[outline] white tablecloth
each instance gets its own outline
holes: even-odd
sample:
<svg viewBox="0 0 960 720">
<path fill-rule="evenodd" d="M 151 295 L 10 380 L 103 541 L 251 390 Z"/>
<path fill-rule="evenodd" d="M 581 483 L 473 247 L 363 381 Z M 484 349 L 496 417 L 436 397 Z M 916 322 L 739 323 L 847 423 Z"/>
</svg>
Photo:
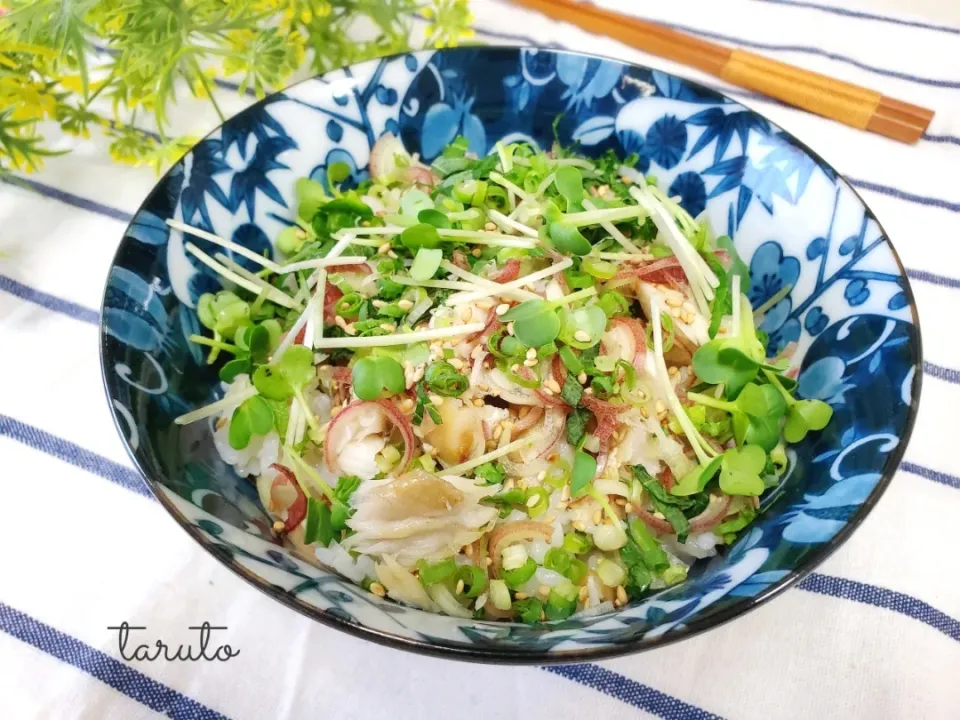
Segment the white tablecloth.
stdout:
<svg viewBox="0 0 960 720">
<path fill-rule="evenodd" d="M 913 281 L 924 329 L 925 373 L 922 408 L 906 460 L 885 496 L 853 538 L 800 586 L 735 622 L 667 648 L 594 665 L 545 669 L 477 666 L 420 657 L 376 646 L 335 632 L 290 611 L 244 583 L 200 549 L 151 498 L 132 469 L 110 420 L 99 377 L 97 309 L 110 260 L 129 216 L 156 180 L 151 171 L 116 167 L 99 142 L 80 143 L 69 156 L 52 159 L 39 176 L 0 179 L 0 485 L 3 489 L 0 540 L 0 718 L 140 718 L 162 713 L 175 717 L 281 718 L 582 717 L 619 718 L 646 714 L 671 718 L 960 718 L 960 519 L 960 463 L 955 418 L 960 402 L 960 327 L 953 313 L 960 294 L 960 29 L 918 17 L 905 22 L 846 0 L 674 0 L 640 3 L 622 0 L 605 4 L 877 89 L 938 111 L 927 137 L 910 147 L 839 125 L 739 91 L 733 92 L 818 150 L 860 189 L 894 240 Z M 696 73 L 502 3 L 474 1 L 479 41 L 550 44 L 623 58 L 723 85 Z M 228 662 L 121 662 L 113 626 L 125 620 L 148 628 L 133 637 L 176 645 L 197 638 L 189 626 L 205 621 L 230 628 L 213 636 L 241 652 Z M 206 106 L 185 104 L 178 113 L 182 129 L 201 134 L 217 123 Z M 251 100 L 222 89 L 219 102 L 234 113 Z"/>
</svg>

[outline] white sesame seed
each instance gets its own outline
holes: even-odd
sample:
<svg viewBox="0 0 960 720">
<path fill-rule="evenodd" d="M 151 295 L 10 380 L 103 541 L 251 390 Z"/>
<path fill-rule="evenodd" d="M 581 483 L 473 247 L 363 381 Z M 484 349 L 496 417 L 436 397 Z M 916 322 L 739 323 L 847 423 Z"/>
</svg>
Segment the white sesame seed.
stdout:
<svg viewBox="0 0 960 720">
<path fill-rule="evenodd" d="M 585 372 L 581 372 L 577 377 L 578 381 L 582 384 L 586 383 L 587 381 L 587 376 Z"/>
<path fill-rule="evenodd" d="M 488 231 L 494 231 L 497 229 L 497 225 L 493 222 L 489 221 L 484 225 L 484 229 Z"/>
<path fill-rule="evenodd" d="M 586 331 L 582 330 L 577 330 L 574 334 L 574 338 L 576 341 L 585 343 L 590 341 L 590 335 Z"/>
<path fill-rule="evenodd" d="M 380 597 L 386 597 L 386 590 L 384 586 L 379 583 L 375 582 L 370 584 L 370 589 L 372 593 Z"/>
<path fill-rule="evenodd" d="M 407 299 L 403 299 L 397 302 L 397 306 L 402 310 L 407 311 L 413 308 L 413 302 Z"/>
<path fill-rule="evenodd" d="M 457 583 L 456 588 L 456 593 L 458 594 L 462 594 L 465 586 L 464 582 L 461 578 Z"/>
<path fill-rule="evenodd" d="M 464 365 L 463 361 L 458 358 L 452 358 L 447 362 L 456 369 L 459 370 L 463 369 Z"/>
<path fill-rule="evenodd" d="M 535 348 L 529 348 L 526 353 L 526 358 L 529 359 L 536 359 L 537 355 L 537 352 Z"/>
<path fill-rule="evenodd" d="M 503 304 L 498 305 L 496 309 L 496 315 L 500 316 L 506 313 L 510 308 L 509 304 L 505 303 L 501 303 Z"/>
<path fill-rule="evenodd" d="M 528 367 L 535 367 L 538 363 L 538 362 L 535 358 L 533 359 L 526 359 L 523 364 Z"/>
<path fill-rule="evenodd" d="M 484 310 L 489 310 L 493 308 L 493 303 L 489 301 L 480 301 L 476 303 L 477 308 Z"/>
<path fill-rule="evenodd" d="M 537 505 L 540 499 L 537 495 L 533 495 L 527 499 L 525 503 L 526 507 L 531 508 Z"/>
<path fill-rule="evenodd" d="M 430 394 L 429 397 L 430 401 L 436 406 L 438 407 L 442 405 L 444 401 L 444 398 L 438 395 L 434 394 Z"/>
<path fill-rule="evenodd" d="M 484 407 L 484 403 L 482 399 L 476 397 L 473 401 L 473 405 L 478 408 L 480 408 Z"/>
<path fill-rule="evenodd" d="M 561 388 L 558 382 L 551 378 L 544 382 L 548 389 L 555 393 L 561 393 Z"/>
</svg>

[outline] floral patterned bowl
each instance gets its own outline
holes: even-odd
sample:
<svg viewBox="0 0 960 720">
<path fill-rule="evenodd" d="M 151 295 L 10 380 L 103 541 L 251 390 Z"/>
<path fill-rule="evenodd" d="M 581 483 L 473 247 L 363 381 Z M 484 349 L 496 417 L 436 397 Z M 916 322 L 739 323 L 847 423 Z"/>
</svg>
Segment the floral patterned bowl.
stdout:
<svg viewBox="0 0 960 720">
<path fill-rule="evenodd" d="M 814 153 L 762 116 L 711 90 L 661 72 L 595 57 L 531 48 L 468 48 L 406 54 L 358 65 L 305 81 L 250 107 L 204 139 L 158 183 L 129 226 L 113 263 L 102 306 L 102 372 L 115 419 L 133 460 L 162 504 L 199 543 L 234 571 L 277 600 L 332 627 L 399 648 L 463 659 L 538 663 L 593 659 L 650 648 L 705 630 L 754 608 L 801 578 L 847 538 L 878 500 L 904 453 L 915 417 L 920 389 L 921 344 L 916 310 L 904 271 L 881 227 L 854 190 Z M 273 539 L 253 485 L 221 463 L 213 446 L 209 422 L 176 428 L 171 418 L 214 399 L 219 382 L 186 337 L 200 329 L 193 306 L 199 295 L 218 286 L 216 278 L 184 253 L 182 236 L 163 223 L 170 217 L 201 226 L 257 251 L 273 252 L 270 239 L 289 222 L 293 182 L 304 175 L 322 179 L 330 162 L 348 163 L 354 182 L 366 177 L 370 148 L 387 131 L 429 161 L 458 134 L 465 135 L 472 151 L 485 155 L 497 140 L 526 140 L 546 147 L 553 141 L 552 121 L 562 114 L 557 131 L 563 143 L 577 142 L 585 153 L 640 153 L 641 163 L 694 216 L 704 213 L 716 232 L 731 235 L 754 276 L 750 298 L 755 307 L 789 288 L 762 321 L 773 351 L 796 341 L 800 395 L 826 400 L 835 410 L 831 424 L 790 450 L 790 468 L 782 484 L 764 495 L 762 518 L 728 551 L 695 568 L 687 582 L 609 614 L 549 623 L 538 627 L 467 620 L 426 613 L 372 595 L 333 572 L 314 568 L 293 557 Z"/>
</svg>

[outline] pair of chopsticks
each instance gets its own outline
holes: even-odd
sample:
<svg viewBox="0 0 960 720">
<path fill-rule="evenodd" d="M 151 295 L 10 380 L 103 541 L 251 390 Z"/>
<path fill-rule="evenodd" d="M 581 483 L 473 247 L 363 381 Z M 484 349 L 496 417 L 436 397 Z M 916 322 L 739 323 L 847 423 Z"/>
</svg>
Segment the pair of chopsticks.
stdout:
<svg viewBox="0 0 960 720">
<path fill-rule="evenodd" d="M 786 103 L 854 127 L 907 143 L 917 142 L 928 127 L 935 112 L 883 95 L 878 92 L 780 62 L 749 52 L 712 43 L 655 23 L 641 20 L 572 0 L 512 0 L 515 4 L 534 10 L 554 19 L 570 23 L 596 34 L 606 35 L 638 49 L 703 71 L 736 85 L 753 90 Z"/>
</svg>

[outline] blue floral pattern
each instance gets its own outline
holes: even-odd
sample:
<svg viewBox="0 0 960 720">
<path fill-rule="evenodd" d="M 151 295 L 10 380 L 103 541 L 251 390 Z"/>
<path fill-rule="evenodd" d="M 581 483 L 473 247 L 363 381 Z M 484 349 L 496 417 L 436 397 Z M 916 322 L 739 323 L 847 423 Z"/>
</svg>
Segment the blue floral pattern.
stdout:
<svg viewBox="0 0 960 720">
<path fill-rule="evenodd" d="M 115 418 L 133 457 L 160 499 L 191 534 L 228 566 L 290 606 L 349 632 L 407 647 L 482 658 L 550 662 L 603 656 L 653 646 L 712 626 L 781 590 L 846 536 L 876 501 L 904 450 L 918 401 L 920 341 L 908 282 L 882 230 L 857 195 L 831 168 L 768 120 L 712 91 L 664 73 L 602 59 L 541 49 L 469 48 L 409 54 L 366 63 L 301 83 L 244 111 L 200 143 L 161 180 L 126 230 L 105 290 L 102 335 L 103 373 Z M 752 271 L 751 302 L 764 310 L 760 327 L 769 334 L 771 352 L 796 342 L 793 366 L 801 396 L 822 399 L 834 408 L 833 422 L 789 451 L 790 467 L 783 482 L 763 496 L 761 519 L 728 552 L 694 567 L 688 581 L 609 615 L 572 619 L 535 627 L 457 619 L 417 611 L 374 596 L 334 573 L 305 564 L 275 542 L 252 483 L 231 473 L 213 449 L 209 422 L 175 428 L 170 419 L 217 396 L 220 383 L 187 337 L 198 330 L 195 299 L 220 283 L 185 252 L 183 235 L 164 224 L 171 217 L 211 230 L 259 253 L 273 254 L 271 239 L 292 220 L 293 181 L 306 175 L 325 183 L 330 164 L 347 164 L 349 185 L 368 177 L 370 149 L 388 131 L 428 161 L 459 133 L 477 154 L 489 153 L 497 140 L 525 140 L 546 148 L 554 141 L 553 120 L 559 116 L 558 137 L 589 154 L 638 152 L 640 169 L 656 174 L 660 184 L 693 215 L 705 218 L 716 233 L 728 233 Z"/>
</svg>

